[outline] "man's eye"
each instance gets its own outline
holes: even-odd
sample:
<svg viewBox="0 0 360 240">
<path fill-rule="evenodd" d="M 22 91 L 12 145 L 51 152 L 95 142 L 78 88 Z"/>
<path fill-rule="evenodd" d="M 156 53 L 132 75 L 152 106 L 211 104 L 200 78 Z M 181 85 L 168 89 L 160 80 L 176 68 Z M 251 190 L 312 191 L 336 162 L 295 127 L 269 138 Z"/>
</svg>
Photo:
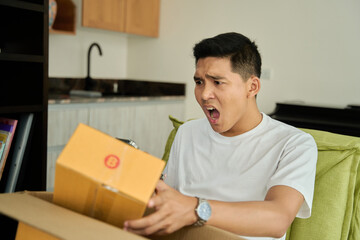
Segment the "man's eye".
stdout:
<svg viewBox="0 0 360 240">
<path fill-rule="evenodd" d="M 215 81 L 213 82 L 217 85 L 221 85 L 223 83 L 219 81 Z"/>
<path fill-rule="evenodd" d="M 203 83 L 202 80 L 196 80 L 195 83 L 197 85 L 201 85 Z"/>
</svg>

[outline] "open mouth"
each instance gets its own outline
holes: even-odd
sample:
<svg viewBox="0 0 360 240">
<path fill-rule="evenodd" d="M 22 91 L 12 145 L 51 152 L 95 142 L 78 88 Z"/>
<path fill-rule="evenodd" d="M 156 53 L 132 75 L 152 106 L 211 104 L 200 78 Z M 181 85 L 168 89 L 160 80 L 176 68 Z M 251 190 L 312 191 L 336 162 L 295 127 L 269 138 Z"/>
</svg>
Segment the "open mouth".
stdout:
<svg viewBox="0 0 360 240">
<path fill-rule="evenodd" d="M 219 119 L 220 115 L 219 111 L 216 108 L 212 107 L 208 107 L 206 108 L 207 112 L 207 115 L 209 119 L 210 119 L 212 123 L 214 123 Z"/>
</svg>

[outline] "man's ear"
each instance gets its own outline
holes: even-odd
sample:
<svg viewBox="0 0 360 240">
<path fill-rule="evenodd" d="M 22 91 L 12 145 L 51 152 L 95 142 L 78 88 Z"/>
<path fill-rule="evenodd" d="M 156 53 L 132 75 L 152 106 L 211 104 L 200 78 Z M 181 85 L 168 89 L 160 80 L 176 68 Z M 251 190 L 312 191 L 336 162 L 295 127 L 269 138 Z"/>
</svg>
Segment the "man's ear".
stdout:
<svg viewBox="0 0 360 240">
<path fill-rule="evenodd" d="M 247 82 L 248 84 L 248 97 L 255 97 L 258 93 L 260 91 L 261 83 L 260 85 L 260 80 L 259 78 L 255 76 L 251 76 L 248 80 Z"/>
</svg>

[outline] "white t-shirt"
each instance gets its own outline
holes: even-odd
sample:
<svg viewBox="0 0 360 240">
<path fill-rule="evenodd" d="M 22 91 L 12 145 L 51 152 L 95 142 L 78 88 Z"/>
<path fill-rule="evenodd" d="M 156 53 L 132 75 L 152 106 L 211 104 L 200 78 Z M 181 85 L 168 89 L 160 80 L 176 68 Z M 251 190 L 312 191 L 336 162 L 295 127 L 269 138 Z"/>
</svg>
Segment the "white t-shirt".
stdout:
<svg viewBox="0 0 360 240">
<path fill-rule="evenodd" d="M 180 126 L 178 130 L 172 146 L 168 162 L 164 172 L 167 176 L 165 182 L 185 195 L 202 197 L 207 199 L 231 202 L 248 201 L 262 201 L 271 187 L 277 185 L 285 185 L 293 188 L 303 194 L 305 200 L 296 217 L 305 218 L 310 217 L 313 196 L 317 156 L 317 149 L 316 144 L 312 136 L 298 129 L 275 120 L 263 113 L 263 120 L 257 127 L 243 134 L 232 137 L 226 137 L 214 131 L 206 118 L 189 121 Z M 246 238 L 251 239 L 273 239 L 271 238 Z"/>
</svg>

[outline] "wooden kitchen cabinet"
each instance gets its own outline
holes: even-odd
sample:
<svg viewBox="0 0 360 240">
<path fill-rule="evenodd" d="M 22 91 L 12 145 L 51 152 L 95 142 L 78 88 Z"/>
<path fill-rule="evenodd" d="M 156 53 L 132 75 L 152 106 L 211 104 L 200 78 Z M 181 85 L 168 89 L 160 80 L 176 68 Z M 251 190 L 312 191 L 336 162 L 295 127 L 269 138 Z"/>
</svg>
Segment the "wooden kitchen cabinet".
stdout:
<svg viewBox="0 0 360 240">
<path fill-rule="evenodd" d="M 83 0 L 82 19 L 82 25 L 86 27 L 91 27 L 128 33 L 153 37 L 158 37 L 159 26 L 160 0 L 109 0 L 105 1 L 101 0 Z"/>
<path fill-rule="evenodd" d="M 125 0 L 109 0 L 105 1 L 101 0 L 83 0 L 82 11 L 82 25 L 87 27 L 91 27 L 123 32 L 125 31 Z"/>
<path fill-rule="evenodd" d="M 125 32 L 129 33 L 134 34 L 144 35 L 154 37 L 158 37 L 159 27 L 160 2 L 161 0 L 127 0 L 126 9 Z"/>
</svg>

